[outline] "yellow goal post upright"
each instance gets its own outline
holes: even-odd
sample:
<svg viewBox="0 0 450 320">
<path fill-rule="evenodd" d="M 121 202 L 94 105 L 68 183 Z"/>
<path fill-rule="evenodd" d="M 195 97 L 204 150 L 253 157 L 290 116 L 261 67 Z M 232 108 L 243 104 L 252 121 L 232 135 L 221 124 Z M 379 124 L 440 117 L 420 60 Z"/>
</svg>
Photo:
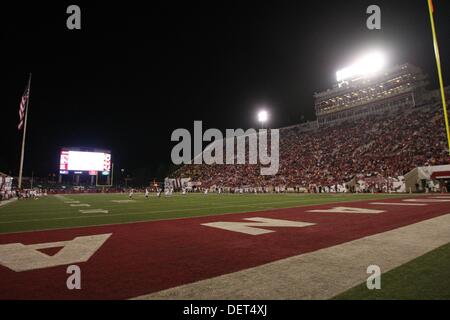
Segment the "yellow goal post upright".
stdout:
<svg viewBox="0 0 450 320">
<path fill-rule="evenodd" d="M 440 88 L 442 101 L 444 118 L 445 123 L 449 155 L 450 153 L 450 131 L 447 111 L 446 96 L 445 98 L 444 86 L 441 67 L 440 56 L 437 38 L 435 26 L 434 15 L 434 8 L 432 0 L 427 0 L 428 4 L 429 14 L 432 32 L 434 49 L 438 74 Z"/>
</svg>

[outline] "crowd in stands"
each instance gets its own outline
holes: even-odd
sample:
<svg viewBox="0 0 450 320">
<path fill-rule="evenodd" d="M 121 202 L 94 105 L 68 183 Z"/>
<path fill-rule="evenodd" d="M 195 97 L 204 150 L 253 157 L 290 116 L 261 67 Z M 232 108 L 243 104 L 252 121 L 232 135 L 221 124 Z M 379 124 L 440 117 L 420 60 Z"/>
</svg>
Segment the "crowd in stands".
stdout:
<svg viewBox="0 0 450 320">
<path fill-rule="evenodd" d="M 327 127 L 321 127 L 305 133 L 301 125 L 280 129 L 280 165 L 278 173 L 272 176 L 260 176 L 259 165 L 205 165 L 185 165 L 172 174 L 172 178 L 188 178 L 201 182 L 203 187 L 209 188 L 216 186 L 232 188 L 247 186 L 266 188 L 271 187 L 318 189 L 335 187 L 347 184 L 358 175 L 370 177 L 383 177 L 387 180 L 391 177 L 396 178 L 405 174 L 417 166 L 437 165 L 450 163 L 447 147 L 445 128 L 440 105 L 435 104 L 347 122 Z"/>
<path fill-rule="evenodd" d="M 402 178 L 409 171 L 419 166 L 450 164 L 450 158 L 448 150 L 441 104 L 434 104 L 377 116 L 320 127 L 299 125 L 280 129 L 279 169 L 277 174 L 265 176 L 260 174 L 260 166 L 248 164 L 220 165 L 192 164 L 183 166 L 172 174 L 170 178 L 190 178 L 191 183 L 199 183 L 198 187 L 187 190 L 193 192 L 202 192 L 207 189 L 238 193 L 285 192 L 361 192 L 378 191 L 387 192 L 400 190 Z M 0 177 L 0 201 L 13 197 L 26 198 L 31 194 L 26 190 L 40 189 L 39 194 L 103 193 L 126 192 L 130 187 L 124 186 L 107 187 L 64 185 L 53 180 L 35 178 L 33 182 L 29 179 L 23 180 L 23 189 L 17 194 L 17 186 L 5 188 L 6 174 Z M 149 191 L 156 191 L 156 187 L 147 186 Z M 144 192 L 146 187 L 142 187 L 135 192 Z"/>
</svg>

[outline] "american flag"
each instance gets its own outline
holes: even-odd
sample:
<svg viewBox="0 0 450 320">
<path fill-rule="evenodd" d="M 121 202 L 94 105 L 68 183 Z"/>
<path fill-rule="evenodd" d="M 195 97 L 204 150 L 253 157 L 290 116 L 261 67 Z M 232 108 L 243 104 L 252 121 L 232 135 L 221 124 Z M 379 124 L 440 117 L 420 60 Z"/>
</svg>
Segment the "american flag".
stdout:
<svg viewBox="0 0 450 320">
<path fill-rule="evenodd" d="M 21 130 L 24 124 L 26 109 L 28 107 L 28 103 L 30 91 L 30 78 L 27 85 L 27 86 L 21 100 L 19 108 L 19 119 L 18 130 Z"/>
</svg>

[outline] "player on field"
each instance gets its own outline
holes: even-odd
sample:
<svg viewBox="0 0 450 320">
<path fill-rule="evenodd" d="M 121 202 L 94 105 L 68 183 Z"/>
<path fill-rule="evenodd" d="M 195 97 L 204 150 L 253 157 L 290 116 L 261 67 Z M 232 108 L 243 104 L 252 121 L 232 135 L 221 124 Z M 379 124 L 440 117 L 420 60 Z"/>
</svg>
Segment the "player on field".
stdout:
<svg viewBox="0 0 450 320">
<path fill-rule="evenodd" d="M 145 190 L 145 198 L 148 198 L 149 196 L 149 192 L 147 188 Z"/>
<path fill-rule="evenodd" d="M 133 192 L 134 194 L 133 189 L 131 189 L 129 193 L 129 199 L 132 199 L 133 197 Z"/>
</svg>

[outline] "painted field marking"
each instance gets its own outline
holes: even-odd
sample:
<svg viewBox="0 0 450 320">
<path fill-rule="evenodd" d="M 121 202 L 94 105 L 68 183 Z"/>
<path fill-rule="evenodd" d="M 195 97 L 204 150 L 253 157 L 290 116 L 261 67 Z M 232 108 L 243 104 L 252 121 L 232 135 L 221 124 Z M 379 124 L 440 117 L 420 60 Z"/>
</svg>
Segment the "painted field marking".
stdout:
<svg viewBox="0 0 450 320">
<path fill-rule="evenodd" d="M 111 200 L 111 202 L 118 203 L 129 203 L 136 202 L 136 200 Z"/>
<path fill-rule="evenodd" d="M 444 215 L 376 234 L 310 252 L 305 253 L 242 270 L 194 282 L 184 284 L 160 291 L 142 295 L 132 299 L 165 300 L 255 300 L 286 299 L 290 300 L 311 299 L 328 299 L 366 281 L 365 267 L 376 262 L 381 268 L 383 272 L 387 272 L 449 242 L 450 213 Z"/>
<path fill-rule="evenodd" d="M 108 210 L 100 209 L 90 209 L 86 210 L 79 210 L 80 213 L 86 213 L 84 214 L 89 213 L 109 213 L 109 211 Z"/>
<path fill-rule="evenodd" d="M 0 202 L 0 207 L 5 206 L 15 201 L 17 201 L 17 198 L 12 198 L 12 199 L 1 201 Z"/>
<path fill-rule="evenodd" d="M 372 202 L 368 204 L 375 205 L 385 205 L 402 206 L 426 206 L 429 204 L 421 203 L 397 203 L 379 202 Z"/>
<path fill-rule="evenodd" d="M 263 205 L 296 203 L 296 205 L 287 207 L 273 208 L 274 209 L 278 209 L 299 208 L 322 205 L 320 203 L 314 204 L 302 204 L 298 202 L 298 198 L 297 199 L 289 200 L 273 202 L 264 202 L 255 204 L 249 203 L 234 205 L 219 206 L 213 205 L 214 209 L 219 209 L 241 207 L 257 208 Z M 104 215 L 92 215 L 90 216 L 81 216 L 61 217 L 38 219 L 25 219 L 17 220 L 1 221 L 0 225 L 5 224 L 31 222 L 52 221 L 76 219 L 80 219 L 104 217 Z M 187 212 L 197 208 L 197 211 L 211 210 L 211 206 L 200 206 L 196 205 L 188 208 L 184 208 L 165 210 L 157 210 L 151 214 L 161 214 L 175 212 Z M 350 202 L 361 202 L 368 201 L 368 199 L 358 199 L 353 201 L 349 200 L 338 201 L 327 203 L 329 205 Z M 230 213 L 216 214 L 211 216 L 217 216 L 240 213 L 244 213 L 249 211 L 234 211 Z M 185 218 L 166 218 L 162 219 L 157 219 L 145 220 L 148 221 L 175 220 Z M 108 216 L 129 216 L 129 213 L 115 213 Z M 133 215 L 149 215 L 147 211 L 133 213 Z M 107 223 L 105 224 L 96 224 L 91 226 L 111 225 L 111 223 Z M 189 217 L 191 218 L 195 218 L 203 216 L 201 215 L 194 216 Z M 266 208 L 261 210 L 254 210 L 257 211 L 266 211 Z M 49 229 L 38 229 L 41 230 L 54 230 L 51 228 Z M 31 232 L 29 231 L 19 231 L 22 232 Z M 135 222 L 127 222 L 131 224 Z"/>
<path fill-rule="evenodd" d="M 271 233 L 276 231 L 263 229 L 262 227 L 305 227 L 315 225 L 315 223 L 309 223 L 305 222 L 276 219 L 264 218 L 256 217 L 254 218 L 246 218 L 243 220 L 253 221 L 255 222 L 215 222 L 202 224 L 201 225 L 215 228 L 252 235 L 258 235 Z"/>
<path fill-rule="evenodd" d="M 83 262 L 88 261 L 91 257 L 104 243 L 111 235 L 112 233 L 87 236 L 82 236 L 74 238 L 73 240 L 25 245 L 21 243 L 13 243 L 0 245 L 0 264 L 14 271 L 19 272 L 58 266 Z M 62 247 L 60 251 L 54 255 L 50 256 L 44 253 L 39 251 L 39 249 L 57 248 Z"/>
<path fill-rule="evenodd" d="M 450 199 L 405 199 L 401 201 L 410 202 L 428 202 L 433 203 L 446 202 L 450 202 Z"/>
<path fill-rule="evenodd" d="M 323 209 L 307 210 L 306 212 L 328 213 L 355 213 L 372 214 L 376 214 L 384 212 L 386 212 L 386 210 L 379 210 L 362 208 L 348 207 L 332 207 L 334 208 L 327 209 Z"/>
<path fill-rule="evenodd" d="M 88 214 L 92 213 L 100 213 L 104 214 L 105 213 L 109 213 L 109 211 L 108 210 L 100 209 L 90 209 L 86 210 L 79 210 L 80 213 Z M 63 203 L 70 204 L 71 207 L 89 207 L 92 205 L 88 204 L 83 204 L 79 202 L 81 201 L 71 200 L 70 201 L 66 201 Z"/>
<path fill-rule="evenodd" d="M 56 198 L 62 201 L 69 201 L 74 200 L 70 198 L 62 195 L 55 195 L 55 199 Z"/>
</svg>

